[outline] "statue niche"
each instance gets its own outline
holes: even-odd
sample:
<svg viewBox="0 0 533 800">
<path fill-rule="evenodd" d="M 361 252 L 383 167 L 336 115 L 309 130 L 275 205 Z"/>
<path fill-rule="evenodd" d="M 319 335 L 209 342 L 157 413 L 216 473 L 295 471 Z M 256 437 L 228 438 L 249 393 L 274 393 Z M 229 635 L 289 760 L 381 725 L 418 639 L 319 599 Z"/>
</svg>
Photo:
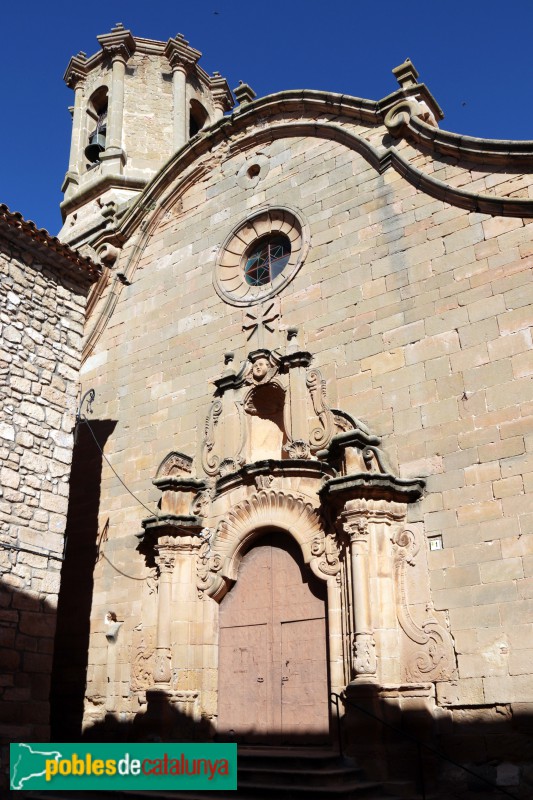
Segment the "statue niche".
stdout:
<svg viewBox="0 0 533 800">
<path fill-rule="evenodd" d="M 250 391 L 244 401 L 244 411 L 246 415 L 247 433 L 246 459 L 248 463 L 269 459 L 281 459 L 287 457 L 286 449 L 287 437 L 284 422 L 284 412 L 286 393 L 279 383 L 275 381 L 260 383 L 266 379 L 270 370 L 268 362 L 265 358 L 260 358 L 252 366 L 252 376 L 256 385 Z"/>
</svg>

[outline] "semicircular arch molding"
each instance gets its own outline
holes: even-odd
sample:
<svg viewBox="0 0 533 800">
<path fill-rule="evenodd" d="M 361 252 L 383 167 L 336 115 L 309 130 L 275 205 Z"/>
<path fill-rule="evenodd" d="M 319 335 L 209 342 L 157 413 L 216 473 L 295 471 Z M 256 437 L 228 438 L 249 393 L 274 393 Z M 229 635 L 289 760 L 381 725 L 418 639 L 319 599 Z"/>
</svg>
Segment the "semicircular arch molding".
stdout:
<svg viewBox="0 0 533 800">
<path fill-rule="evenodd" d="M 315 556 L 312 550 L 313 541 L 318 537 L 325 537 L 319 513 L 303 498 L 294 494 L 265 489 L 253 494 L 232 508 L 218 526 L 212 545 L 212 551 L 222 562 L 219 577 L 207 591 L 209 595 L 220 601 L 232 583 L 236 581 L 241 560 L 256 538 L 266 530 L 277 529 L 288 533 L 293 537 L 300 547 L 305 563 L 309 564 Z"/>
</svg>

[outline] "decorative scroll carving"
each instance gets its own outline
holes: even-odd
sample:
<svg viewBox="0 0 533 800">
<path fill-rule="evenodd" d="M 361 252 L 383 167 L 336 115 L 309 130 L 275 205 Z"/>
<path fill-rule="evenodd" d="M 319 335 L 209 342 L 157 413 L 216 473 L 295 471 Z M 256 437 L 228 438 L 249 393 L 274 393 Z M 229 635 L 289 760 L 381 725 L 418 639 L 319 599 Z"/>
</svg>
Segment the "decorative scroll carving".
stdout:
<svg viewBox="0 0 533 800">
<path fill-rule="evenodd" d="M 210 540 L 206 539 L 200 547 L 198 554 L 196 567 L 198 596 L 201 598 L 206 590 L 208 590 L 214 583 L 216 579 L 216 574 L 221 568 L 223 561 L 222 557 L 217 554 L 211 555 L 211 549 Z"/>
<path fill-rule="evenodd" d="M 450 634 L 435 618 L 432 602 L 427 604 L 426 609 L 429 617 L 419 626 L 410 614 L 407 590 L 406 571 L 408 565 L 414 566 L 420 546 L 414 533 L 409 530 L 400 530 L 393 537 L 395 579 L 399 595 L 399 602 L 396 607 L 399 624 L 406 635 L 414 644 L 420 646 L 409 656 L 406 672 L 407 679 L 414 682 L 418 681 L 451 680 L 455 673 L 455 661 L 453 643 Z"/>
<path fill-rule="evenodd" d="M 212 489 L 208 488 L 202 490 L 196 494 L 191 505 L 191 514 L 202 518 L 208 516 L 212 498 Z"/>
<path fill-rule="evenodd" d="M 325 402 L 326 394 L 326 383 L 318 369 L 312 369 L 307 372 L 306 384 L 309 390 L 312 400 L 314 411 L 317 416 L 322 427 L 314 429 L 311 433 L 311 448 L 315 450 L 321 449 L 327 446 L 331 440 L 334 432 L 334 420 L 332 412 Z"/>
<path fill-rule="evenodd" d="M 332 533 L 325 536 L 317 536 L 313 541 L 311 547 L 312 555 L 318 558 L 325 556 L 317 564 L 319 571 L 328 576 L 333 576 L 338 574 L 340 570 L 339 548 L 335 537 Z"/>
<path fill-rule="evenodd" d="M 205 436 L 202 448 L 202 465 L 207 475 L 215 475 L 219 468 L 220 458 L 212 453 L 215 443 L 215 430 L 222 411 L 222 402 L 216 399 L 212 404 L 206 421 L 205 430 Z"/>
<path fill-rule="evenodd" d="M 146 578 L 146 583 L 148 595 L 153 595 L 157 594 L 158 584 L 159 571 L 157 567 L 154 567 L 150 569 Z"/>
</svg>

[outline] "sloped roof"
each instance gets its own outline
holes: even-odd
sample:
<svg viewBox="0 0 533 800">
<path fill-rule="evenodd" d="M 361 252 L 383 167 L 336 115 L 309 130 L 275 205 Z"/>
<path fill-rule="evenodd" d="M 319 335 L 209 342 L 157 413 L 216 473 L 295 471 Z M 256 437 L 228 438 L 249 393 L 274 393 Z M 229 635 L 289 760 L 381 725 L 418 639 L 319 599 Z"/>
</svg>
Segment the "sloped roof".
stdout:
<svg viewBox="0 0 533 800">
<path fill-rule="evenodd" d="M 20 212 L 12 212 L 5 204 L 0 204 L 0 231 L 9 239 L 16 242 L 25 248 L 31 247 L 39 257 L 51 261 L 56 265 L 67 270 L 70 277 L 76 276 L 92 282 L 97 280 L 101 272 L 101 267 L 90 259 L 81 255 L 43 228 L 39 229 L 33 221 L 25 220 Z"/>
</svg>

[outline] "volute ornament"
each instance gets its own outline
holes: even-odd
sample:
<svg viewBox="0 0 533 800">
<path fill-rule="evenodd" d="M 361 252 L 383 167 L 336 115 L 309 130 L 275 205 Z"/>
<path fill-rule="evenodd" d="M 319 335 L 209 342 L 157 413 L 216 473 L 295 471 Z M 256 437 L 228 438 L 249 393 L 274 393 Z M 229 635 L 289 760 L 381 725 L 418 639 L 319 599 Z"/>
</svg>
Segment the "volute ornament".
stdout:
<svg viewBox="0 0 533 800">
<path fill-rule="evenodd" d="M 392 539 L 394 555 L 394 575 L 399 598 L 397 605 L 397 614 L 399 623 L 406 636 L 416 647 L 411 649 L 406 668 L 406 678 L 410 681 L 447 681 L 452 679 L 456 673 L 456 667 L 453 641 L 449 633 L 436 619 L 431 601 L 426 605 L 427 619 L 420 625 L 412 618 L 409 605 L 406 574 L 407 568 L 415 566 L 415 559 L 420 549 L 420 545 L 414 532 L 410 530 L 400 529 L 394 535 Z"/>
</svg>

